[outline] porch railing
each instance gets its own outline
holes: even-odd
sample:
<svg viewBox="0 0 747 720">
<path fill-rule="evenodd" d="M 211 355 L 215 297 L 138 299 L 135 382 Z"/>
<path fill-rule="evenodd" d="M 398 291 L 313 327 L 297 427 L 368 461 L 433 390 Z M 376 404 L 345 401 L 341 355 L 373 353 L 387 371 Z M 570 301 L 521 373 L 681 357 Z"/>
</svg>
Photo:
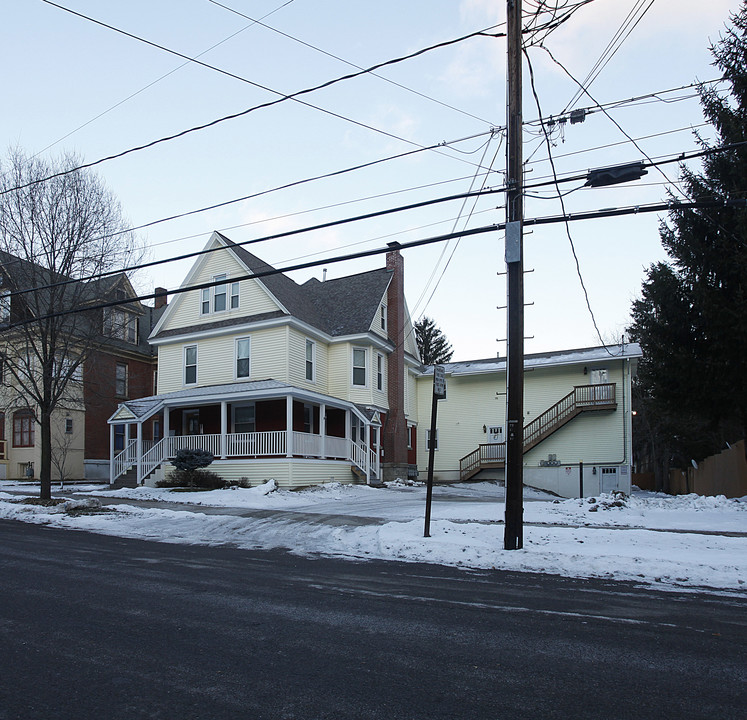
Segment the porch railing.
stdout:
<svg viewBox="0 0 747 720">
<path fill-rule="evenodd" d="M 113 462 L 113 475 L 114 479 L 118 478 L 129 470 L 137 461 L 136 444 L 136 440 L 130 440 L 119 454 L 114 457 Z"/>
<path fill-rule="evenodd" d="M 292 454 L 296 456 L 348 460 L 365 472 L 368 466 L 371 477 L 378 478 L 380 473 L 380 460 L 377 450 L 358 444 L 347 438 L 325 436 L 323 444 L 321 435 L 298 432 L 292 432 Z M 201 449 L 210 452 L 217 458 L 222 457 L 220 434 L 203 435 L 170 436 L 155 443 L 141 441 L 142 452 L 137 482 L 141 482 L 165 461 L 173 458 L 180 449 Z M 235 433 L 225 435 L 225 456 L 233 458 L 284 457 L 288 451 L 288 432 L 283 431 Z M 136 440 L 129 440 L 126 449 L 113 458 L 113 479 L 117 479 L 138 463 Z"/>
<path fill-rule="evenodd" d="M 269 432 L 256 432 L 227 434 L 227 441 L 226 456 L 231 457 L 243 456 L 248 457 L 281 456 L 286 454 L 286 441 L 287 435 L 286 431 L 271 431 Z"/>
</svg>

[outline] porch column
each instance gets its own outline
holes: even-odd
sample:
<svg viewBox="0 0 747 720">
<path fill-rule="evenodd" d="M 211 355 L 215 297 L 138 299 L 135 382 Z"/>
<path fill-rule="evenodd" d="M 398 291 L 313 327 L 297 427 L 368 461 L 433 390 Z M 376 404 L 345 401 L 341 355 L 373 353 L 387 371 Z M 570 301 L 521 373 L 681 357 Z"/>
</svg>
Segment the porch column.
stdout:
<svg viewBox="0 0 747 720">
<path fill-rule="evenodd" d="M 367 484 L 370 484 L 370 477 L 371 473 L 370 462 L 370 423 L 365 421 L 365 444 L 364 448 L 365 456 L 366 480 Z"/>
<path fill-rule="evenodd" d="M 286 454 L 289 458 L 293 456 L 293 398 L 289 394 L 286 398 L 286 438 L 287 452 Z"/>
<path fill-rule="evenodd" d="M 220 447 L 221 459 L 225 459 L 227 455 L 227 433 L 228 429 L 227 406 L 228 405 L 226 401 L 221 401 L 221 432 Z"/>
<path fill-rule="evenodd" d="M 110 486 L 114 481 L 114 464 L 115 450 L 114 446 L 115 440 L 114 425 L 110 423 L 110 461 L 109 476 L 109 480 Z"/>
<path fill-rule="evenodd" d="M 321 441 L 320 452 L 320 456 L 322 459 L 326 458 L 326 407 L 325 403 L 320 405 L 319 416 L 320 414 L 319 420 Z"/>
<path fill-rule="evenodd" d="M 138 422 L 136 426 L 137 431 L 136 434 L 136 447 L 137 469 L 137 478 L 138 484 L 142 482 L 143 477 L 142 470 L 142 422 Z"/>
<path fill-rule="evenodd" d="M 170 425 L 169 421 L 170 415 L 170 411 L 168 407 L 164 406 L 163 413 L 163 425 L 164 447 L 164 451 L 163 456 L 164 460 L 168 459 L 170 455 L 171 444 L 170 437 Z"/>
</svg>

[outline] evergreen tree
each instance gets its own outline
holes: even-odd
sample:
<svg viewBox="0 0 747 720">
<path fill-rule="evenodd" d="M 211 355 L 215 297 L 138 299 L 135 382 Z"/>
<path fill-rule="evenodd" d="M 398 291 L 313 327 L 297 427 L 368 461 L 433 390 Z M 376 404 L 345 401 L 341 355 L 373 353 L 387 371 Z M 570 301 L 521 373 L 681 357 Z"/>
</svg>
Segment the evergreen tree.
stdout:
<svg viewBox="0 0 747 720">
<path fill-rule="evenodd" d="M 699 172 L 682 167 L 682 182 L 689 199 L 717 199 L 725 204 L 717 208 L 695 209 L 674 207 L 659 231 L 669 260 L 649 267 L 640 299 L 633 303 L 631 337 L 641 343 L 644 354 L 637 384 L 643 414 L 648 418 L 648 438 L 659 437 L 661 447 L 651 453 L 658 457 L 657 468 L 673 460 L 678 466 L 724 448 L 723 442 L 747 437 L 747 222 L 747 211 L 727 201 L 747 198 L 747 145 L 707 155 Z M 729 87 L 709 85 L 699 88 L 704 117 L 713 125 L 716 138 L 713 144 L 698 138 L 704 149 L 722 147 L 747 141 L 747 0 L 743 0 L 729 27 L 711 49 L 715 65 L 721 72 Z"/>
<path fill-rule="evenodd" d="M 431 318 L 424 316 L 414 324 L 416 340 L 422 361 L 424 365 L 434 365 L 449 362 L 453 354 L 452 346 L 447 340 L 443 333 Z"/>
</svg>

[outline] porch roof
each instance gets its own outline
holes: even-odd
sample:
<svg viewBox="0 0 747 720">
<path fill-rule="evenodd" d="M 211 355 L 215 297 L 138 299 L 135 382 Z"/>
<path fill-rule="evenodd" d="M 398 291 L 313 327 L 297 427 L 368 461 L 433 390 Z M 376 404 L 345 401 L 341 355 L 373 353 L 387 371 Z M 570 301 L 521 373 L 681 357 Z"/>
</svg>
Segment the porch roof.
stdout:
<svg viewBox="0 0 747 720">
<path fill-rule="evenodd" d="M 143 422 L 154 415 L 165 407 L 186 407 L 224 401 L 269 399 L 281 395 L 290 395 L 296 398 L 348 409 L 360 415 L 360 410 L 353 404 L 344 400 L 301 388 L 279 381 L 268 379 L 268 380 L 240 382 L 229 384 L 202 386 L 126 401 L 120 404 L 117 410 L 108 420 L 109 424 Z"/>
</svg>

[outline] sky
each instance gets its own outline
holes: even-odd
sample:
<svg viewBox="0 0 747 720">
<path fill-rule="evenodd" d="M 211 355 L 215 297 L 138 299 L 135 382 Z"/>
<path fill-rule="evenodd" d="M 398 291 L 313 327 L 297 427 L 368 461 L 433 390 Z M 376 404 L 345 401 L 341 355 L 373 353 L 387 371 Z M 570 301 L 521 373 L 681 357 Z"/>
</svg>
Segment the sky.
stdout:
<svg viewBox="0 0 747 720">
<path fill-rule="evenodd" d="M 8 2 L 0 29 L 0 53 L 4 67 L 0 132 L 2 157 L 11 147 L 50 159 L 72 152 L 83 162 L 92 162 L 356 71 L 503 23 L 506 4 L 500 0 L 382 0 L 374 5 L 340 0 L 170 0 L 103 3 L 92 0 L 63 0 L 60 5 L 112 27 L 106 28 L 41 0 Z M 98 165 L 94 168 L 117 198 L 131 227 L 151 224 L 137 233 L 154 261 L 202 249 L 215 229 L 238 242 L 486 187 L 503 187 L 505 162 L 505 38 L 477 36 L 302 96 L 303 103 L 288 100 Z M 709 49 L 740 2 L 727 0 L 593 0 L 546 37 L 544 46 L 527 49 L 542 117 L 561 117 L 572 109 L 618 104 L 587 115 L 583 124 L 556 123 L 551 136 L 557 174 L 582 175 L 592 168 L 674 155 L 698 149 L 693 128 L 710 137 L 692 88 L 677 89 L 718 78 Z M 647 267 L 664 258 L 657 229 L 664 216 L 655 213 L 570 223 L 570 240 L 562 223 L 528 228 L 524 240 L 526 353 L 586 347 L 620 340 Z M 432 316 L 453 345 L 455 361 L 506 355 L 504 233 L 495 231 L 404 251 L 406 296 L 412 317 Z M 454 201 L 248 246 L 252 252 L 279 267 L 496 224 L 506 220 L 500 192 L 470 202 Z M 670 163 L 631 184 L 584 190 L 582 181 L 562 185 L 568 213 L 658 203 L 677 190 L 678 166 Z M 546 182 L 552 178 L 546 145 L 536 121 L 540 114 L 524 61 L 525 183 Z M 163 264 L 134 277 L 139 292 L 178 288 L 190 267 L 188 260 Z M 383 266 L 381 255 L 294 272 L 295 281 L 347 275 Z M 641 17 L 581 97 L 574 100 L 579 83 L 588 75 L 631 13 Z M 561 214 L 561 205 L 551 185 L 526 198 L 526 218 Z M 113 27 L 213 66 L 213 70 L 114 31 Z M 252 195 L 250 199 L 166 222 L 153 222 Z M 383 160 L 367 168 L 340 174 L 341 170 Z"/>
<path fill-rule="evenodd" d="M 495 520 L 503 516 L 504 488 L 493 481 L 434 487 L 429 539 L 423 537 L 426 487 L 395 482 L 386 489 L 332 483 L 300 491 L 278 490 L 274 480 L 251 488 L 175 494 L 169 490 L 144 487 L 101 491 L 99 486 L 81 486 L 62 504 L 53 507 L 19 504 L 24 494 L 35 490 L 0 480 L 0 517 L 118 536 L 175 543 L 225 545 L 243 548 L 285 548 L 302 555 L 322 554 L 357 560 L 373 558 L 442 564 L 470 568 L 538 572 L 571 577 L 592 577 L 632 581 L 662 589 L 702 591 L 705 587 L 744 596 L 747 572 L 747 498 L 676 496 L 636 491 L 629 497 L 602 495 L 592 498 L 560 500 L 540 491 L 525 489 L 524 541 L 522 550 L 503 551 L 503 524 Z M 156 507 L 139 504 L 151 500 Z"/>
</svg>

